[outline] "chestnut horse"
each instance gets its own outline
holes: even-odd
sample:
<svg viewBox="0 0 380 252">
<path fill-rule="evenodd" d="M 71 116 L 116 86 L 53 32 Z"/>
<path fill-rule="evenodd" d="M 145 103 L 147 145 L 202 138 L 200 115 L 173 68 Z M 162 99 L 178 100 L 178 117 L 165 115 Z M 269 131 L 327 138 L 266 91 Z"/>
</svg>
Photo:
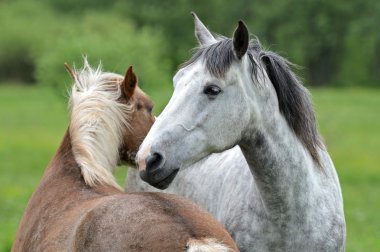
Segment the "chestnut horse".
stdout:
<svg viewBox="0 0 380 252">
<path fill-rule="evenodd" d="M 193 203 L 177 196 L 160 193 L 122 193 L 112 174 L 115 165 L 123 163 L 132 163 L 139 145 L 154 122 L 154 117 L 151 113 L 152 103 L 137 85 L 137 78 L 130 67 L 124 77 L 113 73 L 102 72 L 100 66 L 94 71 L 85 60 L 84 67 L 81 71 L 74 71 L 66 65 L 74 81 L 70 99 L 70 107 L 71 115 L 69 127 L 57 152 L 48 166 L 41 181 L 29 202 L 19 227 L 12 251 L 238 251 L 233 240 L 220 224 L 209 214 Z"/>
</svg>

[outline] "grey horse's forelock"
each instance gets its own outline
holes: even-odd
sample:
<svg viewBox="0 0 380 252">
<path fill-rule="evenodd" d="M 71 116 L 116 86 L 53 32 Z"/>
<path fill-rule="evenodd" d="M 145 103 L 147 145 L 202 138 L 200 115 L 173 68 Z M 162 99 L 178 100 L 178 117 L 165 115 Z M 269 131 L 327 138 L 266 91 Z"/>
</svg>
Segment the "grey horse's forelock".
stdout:
<svg viewBox="0 0 380 252">
<path fill-rule="evenodd" d="M 252 39 L 249 44 L 247 55 L 251 64 L 252 78 L 256 80 L 258 71 L 264 71 L 263 66 L 276 91 L 279 103 L 279 108 L 291 128 L 301 142 L 309 152 L 313 160 L 320 166 L 320 159 L 317 148 L 322 148 L 321 139 L 316 127 L 315 114 L 310 97 L 309 93 L 292 70 L 293 64 L 284 58 L 273 52 L 263 50 L 261 45 L 258 39 Z M 190 59 L 179 67 L 182 68 L 188 66 L 199 60 L 204 62 L 207 70 L 214 76 L 218 78 L 223 78 L 226 73 L 234 62 L 238 60 L 233 51 L 233 40 L 230 38 L 221 37 L 218 42 L 206 47 L 199 47 Z"/>
<path fill-rule="evenodd" d="M 230 68 L 233 62 L 238 60 L 233 50 L 233 40 L 230 38 L 220 37 L 218 42 L 206 47 L 201 47 L 195 48 L 195 52 L 189 60 L 184 63 L 180 65 L 180 69 L 190 65 L 199 60 L 205 61 L 206 68 L 212 75 L 218 78 L 223 78 L 225 74 Z M 247 53 L 251 63 L 252 63 L 252 76 L 256 78 L 257 70 L 259 67 L 254 59 L 254 54 L 258 54 L 261 50 L 260 42 L 256 39 L 252 39 L 249 45 L 249 49 Z"/>
<path fill-rule="evenodd" d="M 232 48 L 232 40 L 226 38 L 206 47 L 201 47 L 195 48 L 195 52 L 191 58 L 180 66 L 180 69 L 190 65 L 199 60 L 205 61 L 206 68 L 212 75 L 218 78 L 223 78 L 225 74 L 228 70 L 234 60 L 234 56 Z"/>
</svg>

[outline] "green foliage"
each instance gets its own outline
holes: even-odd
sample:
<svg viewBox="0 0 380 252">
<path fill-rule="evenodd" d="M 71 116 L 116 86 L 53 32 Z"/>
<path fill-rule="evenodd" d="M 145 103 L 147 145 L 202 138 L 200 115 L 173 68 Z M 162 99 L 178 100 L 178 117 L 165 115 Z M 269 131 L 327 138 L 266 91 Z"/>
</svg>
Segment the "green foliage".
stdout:
<svg viewBox="0 0 380 252">
<path fill-rule="evenodd" d="M 91 10 L 104 11 L 110 9 L 117 0 L 79 0 L 81 1 L 75 0 L 39 0 L 50 6 L 55 10 L 62 13 L 69 14 L 79 15 L 83 13 L 85 11 Z"/>
<path fill-rule="evenodd" d="M 366 85 L 379 86 L 380 80 L 380 34 L 378 30 L 380 19 L 380 1 L 372 1 L 370 5 L 366 0 L 364 2 L 357 0 L 356 10 L 361 10 L 356 12 L 357 17 L 352 20 L 351 21 L 344 45 L 344 56 L 342 60 L 341 70 L 337 79 L 340 79 L 342 83 L 353 85 L 356 80 Z"/>
<path fill-rule="evenodd" d="M 36 81 L 41 84 L 53 87 L 61 94 L 71 81 L 63 66 L 64 61 L 79 68 L 82 66 L 83 61 L 82 57 L 86 55 L 93 66 L 97 66 L 101 60 L 105 70 L 124 74 L 129 65 L 133 65 L 140 81 L 140 85 L 147 87 L 148 91 L 161 89 L 168 90 L 171 86 L 170 82 L 169 61 L 165 56 L 166 44 L 161 34 L 146 27 L 135 28 L 133 23 L 121 15 L 110 12 L 102 12 L 94 10 L 87 10 L 79 15 L 69 15 L 56 12 L 46 4 L 31 3 L 24 1 L 0 3 L 0 28 L 7 36 L 0 36 L 0 77 L 25 81 Z M 23 70 L 21 62 L 27 62 Z M 14 77 L 8 75 L 13 72 Z"/>
<path fill-rule="evenodd" d="M 43 48 L 43 40 L 39 33 L 43 30 L 41 24 L 45 24 L 47 19 L 47 15 L 41 15 L 41 13 L 45 13 L 47 7 L 36 3 L 26 2 L 4 2 L 0 4 L 0 29 L 2 33 L 0 37 L 0 79 L 5 79 L 20 80 L 26 82 L 31 82 L 35 81 L 34 71 L 36 64 L 36 59 Z M 38 23 L 35 18 L 35 17 L 39 18 Z M 44 30 L 49 33 L 48 29 Z"/>
<path fill-rule="evenodd" d="M 359 85 L 357 83 L 380 86 L 380 61 L 378 56 L 380 52 L 380 36 L 376 29 L 380 21 L 380 2 L 371 0 L 332 1 L 328 0 L 245 0 L 230 2 L 220 0 L 200 1 L 180 1 L 170 0 L 162 1 L 140 0 L 129 0 L 131 1 L 118 3 L 118 9 L 127 14 L 139 25 L 148 25 L 164 31 L 170 44 L 170 53 L 174 67 L 189 57 L 189 49 L 196 45 L 193 34 L 193 29 L 190 11 L 195 11 L 211 30 L 227 36 L 231 36 L 238 20 L 242 18 L 248 25 L 251 32 L 259 37 L 267 48 L 278 52 L 304 68 L 303 72 L 307 83 L 313 85 Z"/>
<path fill-rule="evenodd" d="M 74 65 L 79 69 L 82 65 L 82 56 L 87 55 L 92 66 L 97 66 L 101 61 L 105 70 L 124 74 L 129 65 L 133 65 L 139 77 L 140 84 L 151 88 L 170 85 L 168 62 L 162 59 L 162 53 L 166 50 L 164 44 L 160 38 L 159 34 L 155 34 L 146 27 L 137 31 L 132 24 L 113 15 L 89 12 L 84 15 L 79 22 L 73 22 L 69 19 L 60 30 L 60 35 L 57 40 L 52 43 L 45 54 L 37 61 L 37 79 L 41 80 L 42 84 L 57 86 L 61 85 L 63 79 L 70 83 L 70 79 L 63 67 L 63 62 L 67 61 L 70 65 Z"/>
<path fill-rule="evenodd" d="M 193 23 L 189 12 L 194 10 L 211 30 L 230 37 L 238 20 L 242 19 L 248 24 L 250 31 L 261 39 L 265 47 L 278 52 L 300 66 L 304 67 L 303 74 L 306 83 L 312 85 L 365 85 L 380 86 L 380 59 L 380 36 L 377 30 L 380 19 L 380 2 L 372 0 L 331 1 L 327 0 L 242 0 L 229 3 L 222 0 L 201 1 L 169 0 L 162 1 L 142 0 L 112 0 L 108 1 L 94 0 L 75 1 L 71 0 L 43 0 L 37 1 L 15 0 L 0 2 L 0 28 L 4 36 L 0 36 L 0 79 L 10 79 L 46 83 L 56 86 L 58 69 L 64 61 L 80 66 L 81 55 L 87 54 L 92 62 L 97 62 L 101 59 L 107 68 L 117 71 L 123 71 L 127 64 L 135 64 L 143 80 L 151 82 L 150 76 L 154 76 L 154 82 L 169 82 L 168 71 L 174 71 L 176 67 L 190 57 L 192 48 L 197 46 L 193 33 Z M 170 86 L 166 83 L 163 87 L 167 90 Z M 65 82 L 70 82 L 66 76 Z"/>
</svg>

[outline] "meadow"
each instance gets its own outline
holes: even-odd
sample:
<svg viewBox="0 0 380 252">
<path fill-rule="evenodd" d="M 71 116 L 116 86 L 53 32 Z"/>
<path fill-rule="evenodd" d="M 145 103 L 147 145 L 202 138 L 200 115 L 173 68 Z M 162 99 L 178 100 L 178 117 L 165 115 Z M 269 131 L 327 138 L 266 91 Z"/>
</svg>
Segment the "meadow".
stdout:
<svg viewBox="0 0 380 252">
<path fill-rule="evenodd" d="M 347 226 L 347 251 L 380 251 L 380 219 L 378 215 L 380 208 L 380 90 L 370 89 L 329 89 L 311 89 L 317 113 L 319 127 L 338 171 L 343 191 Z M 68 124 L 67 93 L 58 93 L 45 86 L 6 85 L 2 84 L 0 88 L 0 251 L 9 251 L 11 247 L 19 221 L 30 197 L 38 183 L 46 166 L 58 147 Z M 155 113 L 159 113 L 166 103 L 170 94 L 170 90 L 149 93 L 156 103 Z M 126 167 L 120 167 L 117 171 L 118 182 L 122 185 L 127 171 Z"/>
</svg>

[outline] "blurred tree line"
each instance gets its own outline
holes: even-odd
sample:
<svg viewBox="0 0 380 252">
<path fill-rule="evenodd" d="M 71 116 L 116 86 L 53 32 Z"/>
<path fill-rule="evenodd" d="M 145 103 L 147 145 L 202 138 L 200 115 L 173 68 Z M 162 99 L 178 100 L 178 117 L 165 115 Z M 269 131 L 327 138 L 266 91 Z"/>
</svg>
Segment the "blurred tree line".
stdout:
<svg viewBox="0 0 380 252">
<path fill-rule="evenodd" d="M 0 79 L 19 77 L 26 81 L 43 83 L 55 85 L 61 76 L 62 61 L 75 62 L 80 66 L 80 54 L 88 54 L 90 58 L 95 60 L 102 59 L 109 70 L 121 71 L 132 63 L 136 66 L 141 77 L 147 85 L 157 90 L 171 85 L 170 77 L 178 65 L 190 57 L 192 48 L 197 45 L 194 36 L 190 11 L 195 11 L 211 31 L 230 37 L 239 19 L 244 20 L 250 28 L 250 32 L 259 38 L 266 49 L 278 52 L 303 68 L 301 74 L 306 84 L 318 86 L 327 85 L 342 86 L 357 85 L 380 86 L 380 35 L 378 28 L 380 21 L 380 1 L 372 0 L 335 0 L 244 0 L 234 1 L 210 0 L 206 1 L 198 0 L 189 1 L 183 0 L 107 0 L 41 0 L 37 1 L 15 0 L 4 0 L 0 4 L 0 29 L 2 33 L 0 40 Z"/>
</svg>

